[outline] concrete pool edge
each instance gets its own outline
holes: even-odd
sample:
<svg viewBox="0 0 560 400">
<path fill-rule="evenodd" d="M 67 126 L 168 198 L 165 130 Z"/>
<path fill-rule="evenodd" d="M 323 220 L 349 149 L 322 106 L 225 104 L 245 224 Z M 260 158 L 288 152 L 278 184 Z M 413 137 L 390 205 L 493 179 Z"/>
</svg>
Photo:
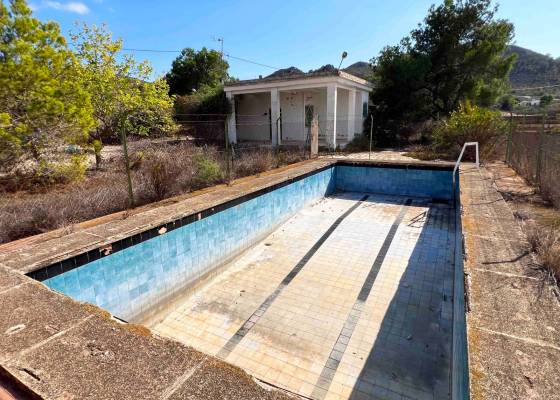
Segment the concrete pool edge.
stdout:
<svg viewBox="0 0 560 400">
<path fill-rule="evenodd" d="M 87 309 L 84 316 L 70 318 L 66 321 L 51 324 L 52 315 L 39 312 L 43 310 L 42 305 L 27 301 L 17 301 L 17 296 L 25 296 L 24 292 L 33 291 L 45 296 L 51 296 L 52 301 L 58 305 L 58 313 L 63 314 L 67 312 L 76 313 L 77 303 L 60 295 L 45 294 L 45 292 L 54 293 L 39 284 L 31 282 L 29 278 L 21 276 L 21 272 L 27 272 L 48 264 L 55 260 L 91 247 L 96 248 L 106 245 L 111 240 L 136 231 L 130 227 L 130 221 L 123 220 L 122 224 L 115 223 L 111 226 L 110 235 L 102 239 L 101 235 L 92 240 L 86 235 L 88 244 L 72 250 L 61 245 L 61 254 L 57 254 L 52 248 L 59 249 L 53 242 L 50 251 L 43 253 L 43 259 L 32 258 L 33 248 L 19 250 L 12 260 L 9 256 L 4 256 L 0 261 L 0 273 L 5 274 L 7 283 L 3 285 L 4 276 L 0 277 L 0 298 L 4 299 L 8 295 L 17 295 L 13 302 L 7 304 L 24 304 L 24 308 L 34 308 L 35 313 L 30 313 L 26 316 L 31 320 L 23 325 L 31 326 L 37 323 L 42 329 L 40 337 L 29 337 L 25 344 L 15 344 L 14 355 L 0 354 L 1 365 L 27 385 L 37 390 L 48 397 L 48 392 L 44 391 L 45 385 L 49 385 L 49 376 L 38 381 L 26 370 L 36 370 L 25 365 L 31 359 L 24 357 L 40 351 L 40 347 L 48 343 L 59 343 L 61 337 L 72 337 L 74 331 L 88 318 L 96 318 L 96 323 L 108 327 L 111 331 L 116 326 L 114 322 L 89 316 Z M 288 169 L 276 175 L 272 174 L 254 178 L 249 184 L 247 189 L 258 187 L 265 189 L 285 180 L 315 172 L 321 168 L 327 168 L 335 164 L 342 165 L 369 165 L 381 167 L 408 168 L 450 169 L 450 164 L 416 163 L 392 163 L 357 161 L 320 160 L 311 162 L 297 171 Z M 150 210 L 150 217 L 158 221 L 165 221 L 178 207 L 171 205 L 167 213 L 160 214 Z M 234 199 L 243 196 L 243 189 L 235 185 L 226 190 L 225 198 Z M 127 350 L 137 355 L 139 363 L 154 363 L 141 353 L 141 349 L 131 348 Z M 198 202 L 198 206 L 209 208 L 208 204 L 221 203 L 215 192 L 210 192 L 208 203 Z M 84 366 L 92 376 L 96 374 L 96 369 L 100 367 L 98 360 L 92 358 L 91 363 Z M 71 380 L 73 375 L 70 368 L 66 377 L 53 377 L 62 387 L 65 380 Z M 163 348 L 168 341 L 148 336 L 147 341 L 155 343 Z M 60 238 L 58 242 L 63 242 L 74 234 L 84 238 L 83 231 Z M 118 225 L 126 229 L 125 233 L 115 232 Z M 126 377 L 135 382 L 138 378 L 133 373 Z M 143 224 L 142 228 L 149 226 L 160 226 L 152 221 L 151 224 Z M 201 210 L 187 208 L 191 214 Z M 139 394 L 131 391 L 131 399 Z M 123 334 L 122 340 L 126 341 L 127 336 Z M 172 361 L 180 363 L 181 359 Z M 29 335 L 37 335 L 36 331 Z M 51 327 L 45 331 L 45 326 Z M 39 375 L 45 372 L 40 370 Z M 19 270 L 19 274 L 13 270 Z M 75 243 L 69 240 L 70 244 Z"/>
</svg>

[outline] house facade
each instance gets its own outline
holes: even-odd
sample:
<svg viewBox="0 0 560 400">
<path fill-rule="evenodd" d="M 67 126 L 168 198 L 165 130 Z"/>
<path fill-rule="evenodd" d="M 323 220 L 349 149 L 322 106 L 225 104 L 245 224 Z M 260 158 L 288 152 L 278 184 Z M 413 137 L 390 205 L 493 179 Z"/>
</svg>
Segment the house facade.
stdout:
<svg viewBox="0 0 560 400">
<path fill-rule="evenodd" d="M 232 105 L 232 111 L 228 118 L 228 132 L 230 143 L 251 142 L 274 145 L 302 145 L 307 142 L 312 119 L 314 115 L 319 119 L 319 144 L 330 148 L 343 147 L 356 135 L 362 132 L 364 119 L 367 115 L 368 100 L 372 87 L 366 80 L 336 69 L 332 68 L 325 71 L 318 71 L 307 73 L 299 71 L 282 70 L 268 77 L 250 80 L 240 81 L 226 85 L 224 89 Z"/>
</svg>

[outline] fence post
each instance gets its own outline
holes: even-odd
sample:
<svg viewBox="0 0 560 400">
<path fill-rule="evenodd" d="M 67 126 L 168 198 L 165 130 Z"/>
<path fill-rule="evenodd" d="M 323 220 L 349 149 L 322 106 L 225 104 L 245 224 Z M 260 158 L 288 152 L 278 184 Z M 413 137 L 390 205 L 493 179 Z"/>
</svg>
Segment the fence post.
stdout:
<svg viewBox="0 0 560 400">
<path fill-rule="evenodd" d="M 543 148 L 542 150 L 544 140 L 545 128 L 546 114 L 547 113 L 543 112 L 541 129 L 539 135 L 537 154 L 536 173 L 536 183 L 540 186 L 541 165 L 542 163 L 542 154 Z"/>
<path fill-rule="evenodd" d="M 513 114 L 514 113 L 510 112 L 510 119 L 508 133 L 508 137 L 506 147 L 506 164 L 509 165 L 511 164 L 512 140 L 513 142 Z"/>
<path fill-rule="evenodd" d="M 125 162 L 125 169 L 127 177 L 128 188 L 129 204 L 129 208 L 134 208 L 134 200 L 132 184 L 130 169 L 130 164 L 127 144 L 127 140 L 125 128 L 125 124 L 123 121 L 121 128 L 121 139 L 123 147 L 124 158 Z"/>
<path fill-rule="evenodd" d="M 224 125 L 225 146 L 225 153 L 226 175 L 227 183 L 229 184 L 231 183 L 230 166 L 229 147 L 228 126 L 228 122 L 226 118 Z"/>
</svg>

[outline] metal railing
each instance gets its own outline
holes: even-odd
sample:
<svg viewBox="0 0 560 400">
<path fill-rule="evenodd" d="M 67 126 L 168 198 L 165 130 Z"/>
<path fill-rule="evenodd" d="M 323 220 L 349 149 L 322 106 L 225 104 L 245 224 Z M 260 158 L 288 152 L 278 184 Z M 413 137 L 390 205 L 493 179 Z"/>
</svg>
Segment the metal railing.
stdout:
<svg viewBox="0 0 560 400">
<path fill-rule="evenodd" d="M 456 183 L 456 173 L 459 167 L 461 161 L 463 157 L 465 151 L 468 146 L 475 146 L 476 158 L 476 166 L 478 169 L 480 165 L 479 150 L 479 143 L 477 142 L 466 142 L 463 146 L 459 156 L 455 164 L 453 171 L 452 182 L 453 180 L 453 192 L 455 195 Z"/>
</svg>

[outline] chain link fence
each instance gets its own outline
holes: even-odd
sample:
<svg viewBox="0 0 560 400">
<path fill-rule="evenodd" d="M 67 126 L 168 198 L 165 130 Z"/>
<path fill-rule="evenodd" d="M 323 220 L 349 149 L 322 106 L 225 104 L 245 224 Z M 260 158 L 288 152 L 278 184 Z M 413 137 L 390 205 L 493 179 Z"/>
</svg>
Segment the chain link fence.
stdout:
<svg viewBox="0 0 560 400">
<path fill-rule="evenodd" d="M 507 164 L 532 184 L 538 187 L 543 197 L 553 203 L 555 207 L 560 207 L 560 120 L 558 115 L 543 114 L 543 115 L 511 115 L 511 131 L 508 136 L 506 159 Z"/>
</svg>

